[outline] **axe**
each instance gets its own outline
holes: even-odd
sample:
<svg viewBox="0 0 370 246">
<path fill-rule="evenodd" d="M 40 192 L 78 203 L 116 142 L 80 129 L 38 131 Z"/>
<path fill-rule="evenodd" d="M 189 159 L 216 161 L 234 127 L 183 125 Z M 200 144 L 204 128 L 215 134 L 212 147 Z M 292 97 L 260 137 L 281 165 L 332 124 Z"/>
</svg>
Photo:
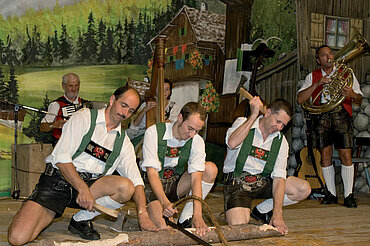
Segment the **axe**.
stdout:
<svg viewBox="0 0 370 246">
<path fill-rule="evenodd" d="M 100 212 L 101 212 L 118 219 L 109 227 L 113 230 L 120 233 L 122 230 L 123 225 L 126 220 L 126 216 L 127 214 L 130 215 L 130 212 L 123 211 L 119 211 L 112 209 L 110 209 L 96 203 L 94 203 L 94 208 Z"/>
<path fill-rule="evenodd" d="M 240 89 L 240 95 L 241 95 L 249 100 L 253 99 L 253 96 L 246 90 L 242 87 Z M 260 108 L 261 113 L 263 113 L 263 115 L 266 111 L 267 107 L 265 104 L 261 110 Z"/>
</svg>

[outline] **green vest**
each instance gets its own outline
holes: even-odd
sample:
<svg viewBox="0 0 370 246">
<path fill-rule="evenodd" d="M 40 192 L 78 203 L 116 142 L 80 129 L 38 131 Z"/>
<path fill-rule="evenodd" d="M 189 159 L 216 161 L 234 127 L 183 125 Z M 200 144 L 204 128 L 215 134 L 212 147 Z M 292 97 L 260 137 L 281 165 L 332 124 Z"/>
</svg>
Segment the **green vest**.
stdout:
<svg viewBox="0 0 370 246">
<path fill-rule="evenodd" d="M 83 138 L 80 145 L 75 153 L 72 157 L 72 161 L 73 160 L 79 156 L 85 150 L 91 139 L 93 133 L 95 129 L 98 111 L 94 109 L 90 109 L 91 117 L 90 128 Z M 120 154 L 122 146 L 125 136 L 125 132 L 124 132 L 120 135 L 117 131 L 117 134 L 115 140 L 113 149 L 107 161 L 106 162 L 105 169 L 103 175 L 105 175 L 109 169 L 110 168 L 111 168 L 113 164 Z"/>
<path fill-rule="evenodd" d="M 245 162 L 252 148 L 253 138 L 254 138 L 255 128 L 254 128 L 249 131 L 248 135 L 243 142 L 236 161 L 236 166 L 234 172 L 234 177 L 239 177 L 242 173 Z M 262 176 L 265 177 L 269 176 L 272 173 L 280 148 L 283 137 L 276 136 L 273 140 L 270 151 L 268 154 L 267 160 L 262 173 Z"/>
<path fill-rule="evenodd" d="M 156 125 L 158 140 L 158 157 L 162 165 L 161 171 L 159 173 L 159 177 L 161 178 L 163 177 L 164 165 L 164 161 L 165 155 L 167 148 L 167 140 L 163 140 L 164 135 L 166 130 L 166 123 L 161 122 L 163 123 L 157 123 Z M 175 167 L 176 173 L 180 175 L 184 173 L 185 167 L 187 166 L 190 154 L 193 139 L 191 137 L 185 144 L 181 149 L 180 155 L 179 157 L 177 166 Z"/>
</svg>

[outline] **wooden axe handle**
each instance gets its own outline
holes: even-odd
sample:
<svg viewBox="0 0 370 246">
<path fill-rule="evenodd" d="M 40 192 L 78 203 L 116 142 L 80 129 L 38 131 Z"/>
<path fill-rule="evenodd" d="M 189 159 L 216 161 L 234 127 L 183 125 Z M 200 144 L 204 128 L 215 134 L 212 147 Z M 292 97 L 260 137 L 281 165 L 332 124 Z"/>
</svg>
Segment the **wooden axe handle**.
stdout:
<svg viewBox="0 0 370 246">
<path fill-rule="evenodd" d="M 253 97 L 248 91 L 241 87 L 240 90 L 240 95 L 249 100 L 253 99 Z M 265 105 L 264 104 L 263 108 L 260 109 L 261 113 L 263 113 L 263 115 L 266 111 L 267 106 Z"/>
<path fill-rule="evenodd" d="M 253 99 L 253 97 L 248 91 L 241 87 L 240 90 L 240 95 L 244 96 L 243 97 L 248 99 L 249 100 Z"/>
<path fill-rule="evenodd" d="M 118 217 L 119 213 L 117 210 L 110 209 L 96 203 L 94 203 L 94 208 L 100 212 L 104 213 L 116 218 Z"/>
</svg>

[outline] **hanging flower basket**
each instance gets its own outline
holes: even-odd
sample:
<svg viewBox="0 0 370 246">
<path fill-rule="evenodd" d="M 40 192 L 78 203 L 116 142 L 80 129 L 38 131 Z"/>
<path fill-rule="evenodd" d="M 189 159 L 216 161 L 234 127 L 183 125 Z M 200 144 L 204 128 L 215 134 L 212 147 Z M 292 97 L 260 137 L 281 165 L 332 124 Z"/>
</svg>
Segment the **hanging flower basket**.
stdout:
<svg viewBox="0 0 370 246">
<path fill-rule="evenodd" d="M 216 91 L 211 82 L 212 81 L 208 81 L 206 87 L 206 88 L 203 92 L 200 102 L 207 112 L 217 112 L 220 106 L 219 95 Z"/>
<path fill-rule="evenodd" d="M 152 69 L 153 63 L 153 59 L 152 57 L 149 61 L 148 59 L 148 69 L 146 71 L 147 76 L 150 78 L 152 75 Z"/>
<path fill-rule="evenodd" d="M 203 61 L 198 50 L 196 48 L 190 55 L 189 59 L 187 61 L 191 66 L 193 70 L 203 69 Z"/>
</svg>

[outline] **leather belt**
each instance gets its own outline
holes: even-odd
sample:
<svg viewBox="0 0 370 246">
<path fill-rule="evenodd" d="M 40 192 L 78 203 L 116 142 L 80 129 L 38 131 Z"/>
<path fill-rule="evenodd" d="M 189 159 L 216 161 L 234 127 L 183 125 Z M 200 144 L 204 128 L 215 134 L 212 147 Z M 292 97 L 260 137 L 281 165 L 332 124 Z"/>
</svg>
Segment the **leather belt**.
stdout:
<svg viewBox="0 0 370 246">
<path fill-rule="evenodd" d="M 50 163 L 46 163 L 46 167 L 44 173 L 47 176 L 53 176 L 57 175 L 63 178 L 64 180 L 64 178 L 59 169 L 52 167 L 54 166 Z M 95 177 L 93 177 L 93 174 L 84 172 L 78 172 L 79 176 L 85 181 L 93 178 L 96 179 L 97 179 L 103 176 L 101 175 L 99 175 Z"/>
</svg>

